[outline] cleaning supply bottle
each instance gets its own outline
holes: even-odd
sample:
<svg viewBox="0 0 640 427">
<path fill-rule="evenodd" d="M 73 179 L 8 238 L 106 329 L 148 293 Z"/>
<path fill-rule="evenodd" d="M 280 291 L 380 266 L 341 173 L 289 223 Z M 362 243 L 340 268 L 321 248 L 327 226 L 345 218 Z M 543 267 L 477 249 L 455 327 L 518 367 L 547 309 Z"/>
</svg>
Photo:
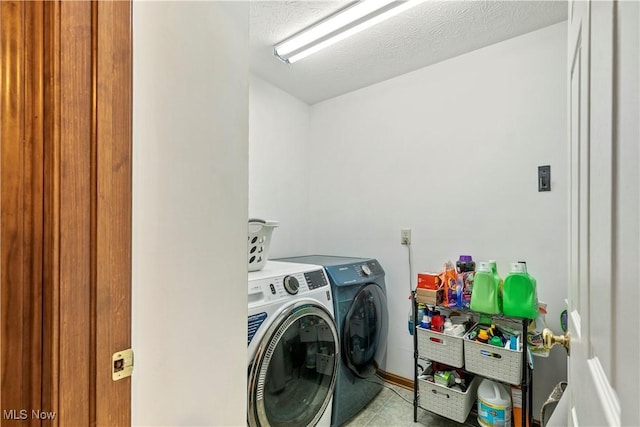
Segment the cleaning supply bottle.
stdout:
<svg viewBox="0 0 640 427">
<path fill-rule="evenodd" d="M 476 264 L 470 255 L 460 255 L 459 259 L 456 263 L 457 277 L 458 284 L 457 289 L 457 306 L 461 308 L 469 308 L 473 286 L 473 281 Z"/>
<path fill-rule="evenodd" d="M 478 342 L 486 344 L 489 342 L 489 337 L 487 331 L 484 329 L 480 329 L 482 330 L 479 330 L 475 339 Z"/>
<path fill-rule="evenodd" d="M 464 379 L 458 377 L 454 379 L 455 383 L 450 387 L 454 390 L 464 393 L 466 393 L 467 389 L 467 387 Z"/>
<path fill-rule="evenodd" d="M 423 303 L 419 303 L 418 306 L 418 314 L 416 322 L 417 326 L 418 324 L 422 324 L 423 320 L 423 319 L 426 315 L 426 307 Z"/>
<path fill-rule="evenodd" d="M 448 318 L 447 318 L 444 323 L 444 327 L 443 332 L 448 335 L 453 335 L 453 325 L 450 319 Z"/>
<path fill-rule="evenodd" d="M 478 387 L 477 393 L 478 399 L 477 403 L 478 421 L 481 426 L 492 427 L 502 426 L 511 427 L 511 397 L 509 392 L 502 384 L 485 378 Z"/>
<path fill-rule="evenodd" d="M 499 284 L 499 303 L 500 311 L 503 311 L 503 280 L 499 275 L 498 271 L 497 270 L 497 261 L 495 260 L 489 260 L 489 263 L 491 267 L 494 276 L 494 280 L 497 280 Z"/>
<path fill-rule="evenodd" d="M 432 312 L 427 308 L 425 309 L 425 313 L 420 324 L 421 327 L 425 329 L 431 329 L 431 322 Z"/>
<path fill-rule="evenodd" d="M 438 332 L 444 332 L 444 318 L 442 315 L 436 314 L 438 315 L 433 315 L 431 318 L 431 330 Z"/>
<path fill-rule="evenodd" d="M 538 301 L 537 296 L 536 281 L 527 271 L 526 264 L 520 262 L 511 264 L 510 272 L 506 277 L 504 282 L 503 299 L 503 310 L 505 315 L 513 317 L 526 318 L 535 320 L 538 314 Z"/>
<path fill-rule="evenodd" d="M 493 273 L 490 263 L 486 262 L 479 262 L 477 270 L 474 277 L 473 292 L 472 291 L 470 306 L 471 310 L 487 314 L 500 314 L 501 312 L 499 301 L 499 279 Z"/>
<path fill-rule="evenodd" d="M 460 254 L 459 259 L 456 263 L 456 268 L 459 273 L 462 272 L 466 272 L 475 271 L 475 263 L 473 260 L 471 255 L 461 255 Z"/>
<path fill-rule="evenodd" d="M 494 346 L 501 347 L 501 348 L 503 347 L 503 343 L 501 338 L 498 336 L 492 336 L 488 343 Z"/>
<path fill-rule="evenodd" d="M 454 307 L 457 305 L 458 285 L 457 275 L 456 268 L 452 262 L 448 260 L 448 262 L 444 264 L 443 271 L 444 295 L 443 301 L 443 305 L 447 307 Z"/>
</svg>

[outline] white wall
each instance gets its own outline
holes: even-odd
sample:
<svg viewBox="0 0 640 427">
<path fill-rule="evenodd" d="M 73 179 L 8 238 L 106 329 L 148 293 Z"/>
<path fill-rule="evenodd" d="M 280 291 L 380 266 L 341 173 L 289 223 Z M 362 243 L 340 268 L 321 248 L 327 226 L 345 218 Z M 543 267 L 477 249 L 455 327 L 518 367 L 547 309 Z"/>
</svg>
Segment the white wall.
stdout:
<svg viewBox="0 0 640 427">
<path fill-rule="evenodd" d="M 314 165 L 310 179 L 310 194 L 326 201 L 311 212 L 310 222 L 314 228 L 314 252 L 378 258 L 387 273 L 388 301 L 391 316 L 387 371 L 412 378 L 412 341 L 407 331 L 409 280 L 407 249 L 399 244 L 401 227 L 411 227 L 414 274 L 421 270 L 439 270 L 445 260 L 455 261 L 459 254 L 472 254 L 476 260 L 497 259 L 500 275 L 507 274 L 509 261 L 527 260 L 530 272 L 538 279 L 538 297 L 549 304 L 548 325 L 559 332 L 559 314 L 565 307 L 567 275 L 567 232 L 566 23 L 564 22 L 311 106 L 311 143 L 309 155 Z M 566 357 L 558 350 L 547 360 L 536 358 L 534 414 L 538 417 L 540 405 L 557 382 L 566 378 Z M 537 168 L 540 164 L 552 166 L 552 192 L 537 192 Z"/>
<path fill-rule="evenodd" d="M 133 345 L 136 360 L 133 378 L 132 421 L 133 425 L 244 425 L 246 421 L 246 249 L 248 137 L 248 10 L 247 4 L 159 2 L 134 2 L 134 128 L 133 247 Z"/>
<path fill-rule="evenodd" d="M 311 224 L 308 219 L 313 204 L 318 202 L 308 191 L 308 172 L 312 164 L 307 155 L 309 142 L 309 106 L 305 103 L 256 76 L 250 76 L 249 138 L 249 217 L 276 220 L 281 224 L 273 232 L 269 252 L 270 258 L 298 255 L 310 250 Z"/>
</svg>

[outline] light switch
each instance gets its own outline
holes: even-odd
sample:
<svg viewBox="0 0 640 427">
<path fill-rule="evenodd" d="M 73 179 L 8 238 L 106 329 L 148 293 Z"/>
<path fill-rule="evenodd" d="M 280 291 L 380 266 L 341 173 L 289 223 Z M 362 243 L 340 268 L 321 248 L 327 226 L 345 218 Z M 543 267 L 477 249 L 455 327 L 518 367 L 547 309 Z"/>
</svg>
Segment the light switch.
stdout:
<svg viewBox="0 0 640 427">
<path fill-rule="evenodd" d="M 538 166 L 538 192 L 547 191 L 551 191 L 550 165 L 544 166 Z"/>
</svg>

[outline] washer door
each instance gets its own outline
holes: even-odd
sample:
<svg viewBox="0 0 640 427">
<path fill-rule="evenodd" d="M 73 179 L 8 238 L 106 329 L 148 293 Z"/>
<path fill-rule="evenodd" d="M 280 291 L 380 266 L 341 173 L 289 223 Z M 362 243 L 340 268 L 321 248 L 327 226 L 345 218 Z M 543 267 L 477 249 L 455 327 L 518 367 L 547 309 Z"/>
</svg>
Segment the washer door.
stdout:
<svg viewBox="0 0 640 427">
<path fill-rule="evenodd" d="M 334 320 L 329 312 L 319 305 L 300 302 L 283 311 L 268 329 L 249 368 L 249 378 L 248 425 L 253 426 L 301 426 L 314 425 L 319 421 L 332 397 L 336 379 L 339 348 L 338 336 Z"/>
<path fill-rule="evenodd" d="M 355 297 L 344 319 L 342 349 L 344 362 L 355 375 L 361 378 L 366 378 L 375 374 L 377 370 L 381 366 L 386 352 L 388 327 L 388 313 L 386 297 L 382 288 L 376 284 L 371 283 L 364 286 Z"/>
</svg>

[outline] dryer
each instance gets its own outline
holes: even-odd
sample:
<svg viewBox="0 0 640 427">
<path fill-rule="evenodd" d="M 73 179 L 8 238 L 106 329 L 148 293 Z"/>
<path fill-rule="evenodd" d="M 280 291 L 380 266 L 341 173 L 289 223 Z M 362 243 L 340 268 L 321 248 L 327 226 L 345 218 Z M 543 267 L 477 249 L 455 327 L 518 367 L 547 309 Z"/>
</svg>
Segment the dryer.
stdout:
<svg viewBox="0 0 640 427">
<path fill-rule="evenodd" d="M 262 270 L 249 273 L 248 288 L 248 406 L 247 421 L 249 426 L 330 426 L 332 398 L 337 378 L 338 355 L 340 350 L 330 285 L 325 272 L 321 266 L 268 261 Z"/>
<path fill-rule="evenodd" d="M 280 259 L 283 261 L 316 264 L 324 266 L 329 278 L 333 294 L 335 317 L 341 344 L 341 353 L 336 387 L 333 401 L 332 426 L 340 426 L 361 411 L 382 389 L 382 380 L 375 377 L 376 371 L 385 369 L 388 327 L 388 312 L 384 269 L 376 259 L 312 255 Z"/>
</svg>

